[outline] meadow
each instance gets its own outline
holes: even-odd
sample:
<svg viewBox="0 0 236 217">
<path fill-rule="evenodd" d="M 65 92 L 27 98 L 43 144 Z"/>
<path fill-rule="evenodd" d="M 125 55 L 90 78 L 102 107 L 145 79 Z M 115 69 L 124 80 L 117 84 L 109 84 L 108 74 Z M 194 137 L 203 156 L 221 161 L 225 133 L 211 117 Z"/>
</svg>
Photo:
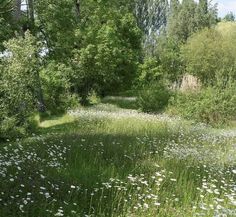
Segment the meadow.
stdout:
<svg viewBox="0 0 236 217">
<path fill-rule="evenodd" d="M 135 110 L 133 98 L 116 98 L 112 97 L 105 100 L 101 103 L 85 108 L 81 107 L 62 116 L 43 120 L 37 133 L 23 139 L 10 140 L 0 145 L 0 217 L 49 217 L 53 216 L 114 217 L 155 217 L 185 217 L 198 216 L 211 217 L 236 216 L 236 129 L 214 129 L 206 125 L 193 123 L 177 117 L 170 117 L 166 115 L 158 115 L 146 114 Z"/>
</svg>

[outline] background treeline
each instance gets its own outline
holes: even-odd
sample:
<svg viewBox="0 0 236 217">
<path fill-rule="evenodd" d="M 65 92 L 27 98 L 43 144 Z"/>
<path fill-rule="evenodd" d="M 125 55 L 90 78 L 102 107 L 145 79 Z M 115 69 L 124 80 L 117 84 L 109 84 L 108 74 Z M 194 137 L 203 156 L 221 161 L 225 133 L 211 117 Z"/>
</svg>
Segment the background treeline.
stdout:
<svg viewBox="0 0 236 217">
<path fill-rule="evenodd" d="M 144 63 L 140 65 L 139 85 L 143 88 L 139 96 L 138 102 L 143 111 L 151 112 L 166 111 L 171 114 L 182 116 L 189 119 L 199 121 L 216 126 L 227 124 L 236 117 L 236 88 L 235 84 L 236 74 L 236 58 L 235 54 L 236 48 L 235 40 L 236 36 L 236 27 L 235 18 L 232 12 L 228 14 L 223 19 L 217 18 L 217 5 L 211 5 L 207 0 L 201 0 L 197 3 L 190 0 L 183 0 L 181 4 L 178 0 L 171 0 L 166 25 L 163 31 L 157 36 L 152 53 L 144 58 Z"/>
<path fill-rule="evenodd" d="M 236 27 L 234 22 L 234 16 L 231 12 L 221 21 L 217 16 L 217 7 L 209 4 L 207 0 L 200 0 L 198 4 L 193 0 L 183 0 L 180 4 L 178 0 L 105 0 L 42 0 L 38 1 L 2 0 L 0 6 L 0 139 L 23 135 L 34 130 L 35 114 L 53 114 L 65 111 L 80 103 L 84 105 L 88 104 L 91 95 L 96 95 L 102 97 L 133 89 L 138 95 L 138 105 L 143 111 L 158 112 L 168 107 L 169 112 L 209 123 L 217 123 L 231 119 L 235 110 L 235 96 L 234 83 L 236 75 L 235 65 L 236 61 Z M 183 77 L 187 74 L 191 74 L 197 77 L 200 86 L 199 90 L 179 92 Z"/>
</svg>

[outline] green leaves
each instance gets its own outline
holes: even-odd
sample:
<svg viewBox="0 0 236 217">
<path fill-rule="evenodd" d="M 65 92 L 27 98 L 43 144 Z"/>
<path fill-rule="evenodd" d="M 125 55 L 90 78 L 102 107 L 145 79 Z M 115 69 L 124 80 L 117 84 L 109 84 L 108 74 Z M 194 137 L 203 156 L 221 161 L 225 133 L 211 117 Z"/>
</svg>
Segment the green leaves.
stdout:
<svg viewBox="0 0 236 217">
<path fill-rule="evenodd" d="M 0 16 L 1 16 L 10 12 L 13 10 L 13 0 L 1 0 L 0 11 Z"/>
<path fill-rule="evenodd" d="M 27 31 L 24 36 L 12 39 L 5 43 L 4 44 L 6 48 L 6 55 L 2 59 L 2 65 L 0 77 L 0 105 L 1 103 L 0 111 L 1 115 L 0 122 L 3 131 L 0 130 L 0 137 L 7 137 L 8 126 L 15 125 L 15 132 L 12 128 L 9 133 L 19 132 L 17 133 L 23 132 L 28 122 L 30 117 L 34 111 L 36 107 L 37 100 L 36 100 L 38 92 L 38 75 L 37 77 L 39 63 L 37 56 L 39 49 L 36 44 L 36 39 Z"/>
<path fill-rule="evenodd" d="M 107 2 L 103 4 L 100 2 L 89 5 L 88 1 L 86 7 L 90 8 L 89 16 L 86 21 L 86 23 L 82 17 L 81 25 L 77 35 L 80 37 L 80 50 L 75 50 L 74 65 L 77 72 L 77 79 L 80 95 L 87 95 L 92 89 L 103 95 L 114 91 L 118 91 L 122 89 L 130 86 L 135 76 L 141 48 L 141 32 L 138 27 L 134 15 L 128 12 L 128 9 L 121 10 L 121 8 L 116 6 L 119 3 Z M 85 8 L 81 7 L 81 16 L 85 18 L 86 14 Z M 83 1 L 82 6 L 86 3 Z M 105 9 L 104 5 L 108 6 Z"/>
<path fill-rule="evenodd" d="M 57 59 L 61 61 L 65 61 L 72 56 L 72 51 L 77 45 L 75 37 L 75 30 L 77 26 L 78 22 L 78 16 L 76 12 L 76 5 L 74 0 L 65 0 L 61 1 L 53 0 L 42 0 L 38 1 L 35 1 L 35 6 L 37 17 L 36 24 L 41 34 L 42 40 L 46 42 L 50 57 Z"/>
<path fill-rule="evenodd" d="M 182 55 L 187 67 L 187 72 L 197 76 L 201 80 L 204 85 L 214 85 L 220 80 L 229 80 L 231 76 L 234 80 L 236 77 L 235 71 L 236 69 L 236 48 L 235 44 L 236 30 L 236 25 L 229 25 L 226 23 L 221 23 L 214 29 L 206 29 L 192 36 L 182 50 Z"/>
<path fill-rule="evenodd" d="M 216 24 L 217 15 L 216 10 L 217 12 L 217 9 L 209 3 L 208 5 L 207 0 L 201 0 L 198 5 L 194 0 L 183 0 L 181 4 L 178 1 L 174 0 L 171 3 L 171 5 L 170 12 L 167 24 L 167 33 L 169 37 L 175 38 L 175 40 L 177 40 L 181 42 L 186 42 L 187 39 L 194 33 L 206 27 L 209 27 L 215 24 Z"/>
<path fill-rule="evenodd" d="M 58 63 L 54 61 L 50 61 L 40 72 L 40 76 L 41 80 L 42 88 L 44 95 L 44 99 L 47 111 L 51 113 L 52 114 L 54 114 L 58 112 L 64 112 L 68 107 L 68 99 L 71 95 L 69 91 L 71 86 L 70 82 L 73 72 L 71 68 L 62 63 Z"/>
</svg>

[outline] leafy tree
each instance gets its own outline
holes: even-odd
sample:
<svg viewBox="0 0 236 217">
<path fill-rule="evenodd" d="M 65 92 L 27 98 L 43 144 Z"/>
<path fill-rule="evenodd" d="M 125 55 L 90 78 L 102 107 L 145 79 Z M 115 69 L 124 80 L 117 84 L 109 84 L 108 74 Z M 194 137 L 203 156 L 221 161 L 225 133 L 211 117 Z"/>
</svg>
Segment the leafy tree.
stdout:
<svg viewBox="0 0 236 217">
<path fill-rule="evenodd" d="M 68 99 L 70 98 L 70 82 L 71 74 L 73 73 L 71 67 L 68 66 L 62 63 L 58 63 L 55 61 L 51 61 L 47 63 L 47 64 L 40 72 L 40 76 L 42 85 L 42 89 L 44 94 L 44 99 L 47 112 L 54 113 L 65 111 L 68 107 L 68 103 L 69 103 Z"/>
<path fill-rule="evenodd" d="M 235 16 L 233 12 L 229 12 L 223 19 L 225 21 L 233 21 L 231 22 L 235 21 Z"/>
<path fill-rule="evenodd" d="M 4 0 L 1 2 L 0 9 L 0 51 L 3 51 L 4 49 L 3 42 L 7 40 L 11 37 L 12 37 L 13 33 L 12 20 L 13 2 L 10 0 Z"/>
<path fill-rule="evenodd" d="M 140 88 L 147 86 L 151 83 L 158 82 L 163 79 L 163 73 L 161 69 L 160 68 L 160 63 L 157 58 L 153 57 L 152 58 L 148 57 L 150 58 L 146 58 L 143 64 L 141 64 L 139 68 L 140 74 L 138 80 L 138 84 L 139 88 L 142 87 Z"/>
<path fill-rule="evenodd" d="M 13 16 L 15 23 L 16 24 L 20 24 L 21 14 L 22 16 L 21 9 L 21 5 L 22 1 L 20 0 L 12 0 L 14 8 L 13 12 Z"/>
<path fill-rule="evenodd" d="M 42 0 L 38 1 L 35 1 L 35 5 L 34 5 L 37 16 L 36 24 L 43 42 L 46 42 L 46 47 L 51 58 L 66 62 L 72 55 L 72 51 L 77 45 L 75 37 L 75 30 L 77 26 L 78 19 L 78 15 L 76 9 L 76 2 L 73 0 L 65 0 L 61 1 L 53 0 Z"/>
<path fill-rule="evenodd" d="M 163 36 L 159 38 L 157 47 L 156 48 L 154 55 L 152 58 L 147 58 L 144 62 L 140 67 L 140 70 L 139 83 L 143 86 L 147 85 L 153 82 L 167 81 L 172 82 L 178 81 L 181 77 L 182 73 L 182 61 L 180 53 L 180 45 L 177 41 L 165 36 Z"/>
<path fill-rule="evenodd" d="M 161 1 L 153 0 L 136 0 L 135 11 L 136 17 L 138 21 L 138 24 L 140 28 L 144 33 L 145 36 L 144 41 L 144 48 L 147 52 L 147 54 L 153 52 L 155 45 L 155 39 L 161 31 L 165 28 L 167 21 L 168 5 L 168 1 L 166 0 L 159 0 Z"/>
<path fill-rule="evenodd" d="M 218 81 L 222 80 L 227 81 L 232 78 L 235 79 L 236 77 L 236 48 L 235 44 L 236 32 L 236 25 L 229 25 L 226 23 L 222 23 L 217 26 L 217 28 L 209 29 L 205 29 L 202 31 L 193 35 L 188 41 L 186 45 L 183 48 L 182 52 L 186 65 L 186 71 L 194 75 L 198 76 L 204 85 L 215 85 Z"/>
<path fill-rule="evenodd" d="M 79 38 L 81 50 L 75 49 L 74 67 L 77 72 L 77 88 L 83 100 L 81 101 L 85 102 L 88 95 L 92 89 L 103 95 L 130 87 L 132 81 L 135 76 L 141 47 L 141 33 L 137 25 L 135 18 L 128 8 L 118 7 L 110 2 L 99 2 L 95 5 L 88 2 L 81 2 L 81 25 L 77 32 L 77 37 Z M 88 8 L 90 12 L 89 17 L 88 14 Z"/>
<path fill-rule="evenodd" d="M 167 24 L 167 33 L 168 37 L 170 37 L 183 43 L 195 32 L 196 32 L 206 27 L 209 27 L 215 24 L 216 22 L 217 15 L 215 6 L 210 6 L 212 5 L 208 4 L 207 0 L 200 0 L 198 5 L 194 0 L 183 0 L 181 4 L 176 0 L 171 0 L 170 12 Z"/>
<path fill-rule="evenodd" d="M 208 0 L 200 0 L 196 10 L 195 17 L 197 25 L 197 30 L 200 30 L 206 27 L 210 27 L 216 24 L 217 20 L 217 9 L 216 5 L 211 5 L 209 1 L 208 3 Z"/>
<path fill-rule="evenodd" d="M 181 47 L 181 43 L 175 40 L 174 38 L 168 37 L 164 35 L 165 36 L 163 36 L 159 38 L 157 47 L 155 51 L 156 53 L 156 57 L 158 58 L 163 76 L 163 78 L 171 82 L 173 82 L 178 81 L 181 77 L 183 72 L 182 59 L 180 53 Z"/>
<path fill-rule="evenodd" d="M 2 63 L 0 78 L 0 110 L 1 116 L 0 120 L 1 126 L 0 133 L 0 137 L 8 136 L 8 133 L 13 134 L 25 134 L 25 129 L 29 127 L 29 119 L 37 105 L 41 107 L 42 106 L 39 100 L 41 92 L 39 79 L 38 72 L 38 64 L 39 64 L 37 56 L 39 52 L 39 48 L 34 37 L 28 32 L 26 32 L 24 37 L 20 37 L 12 39 L 3 44 L 6 48 L 6 55 L 2 58 L 1 65 Z"/>
<path fill-rule="evenodd" d="M 11 0 L 2 0 L 1 2 L 0 9 L 0 13 L 1 15 L 6 14 L 13 11 L 13 1 Z"/>
</svg>

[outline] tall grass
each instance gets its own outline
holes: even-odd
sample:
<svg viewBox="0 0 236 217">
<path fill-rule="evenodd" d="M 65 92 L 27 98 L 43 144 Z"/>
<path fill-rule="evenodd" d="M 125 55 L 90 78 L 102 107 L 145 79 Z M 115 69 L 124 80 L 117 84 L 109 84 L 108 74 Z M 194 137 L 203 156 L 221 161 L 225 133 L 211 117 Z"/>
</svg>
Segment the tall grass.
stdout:
<svg viewBox="0 0 236 217">
<path fill-rule="evenodd" d="M 107 104 L 103 104 L 92 107 L 71 112 L 67 115 L 42 122 L 40 133 L 24 140 L 10 141 L 0 146 L 0 216 L 5 217 L 25 216 L 29 217 L 52 216 L 133 216 L 137 217 L 156 216 L 164 217 L 189 216 L 235 216 L 236 200 L 236 166 L 236 131 L 215 131 L 201 125 L 192 125 L 177 118 L 173 119 L 163 115 L 161 116 L 144 114 L 136 111 L 123 109 Z"/>
</svg>

